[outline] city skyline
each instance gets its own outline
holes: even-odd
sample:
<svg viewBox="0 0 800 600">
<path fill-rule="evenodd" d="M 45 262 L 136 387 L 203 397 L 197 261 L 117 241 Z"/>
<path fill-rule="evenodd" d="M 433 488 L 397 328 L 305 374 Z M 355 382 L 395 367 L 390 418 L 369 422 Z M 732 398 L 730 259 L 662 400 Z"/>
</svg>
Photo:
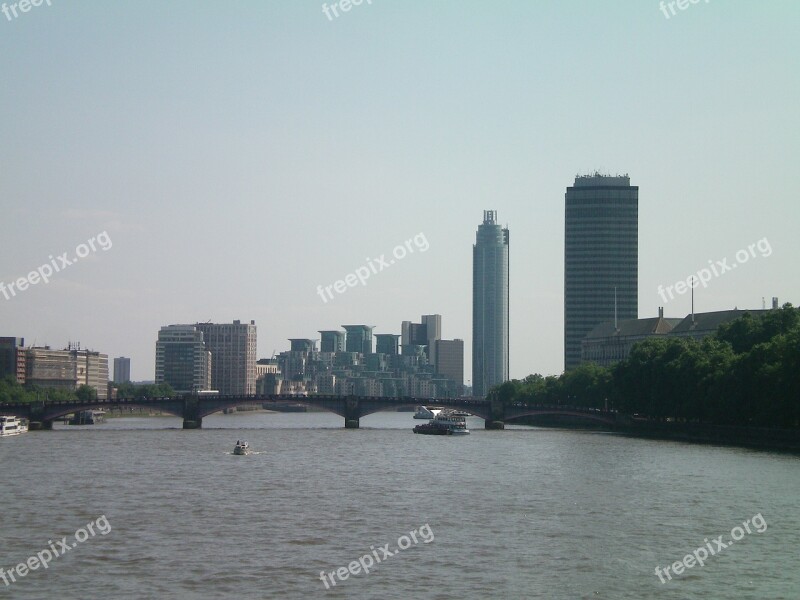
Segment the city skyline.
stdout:
<svg viewBox="0 0 800 600">
<path fill-rule="evenodd" d="M 154 11 L 137 4 L 54 3 L 4 23 L 0 58 L 6 82 L 0 100 L 15 116 L 2 121 L 0 196 L 9 223 L 0 260 L 0 281 L 10 284 L 87 242 L 105 232 L 112 242 L 7 300 L 0 293 L 0 331 L 55 348 L 77 339 L 112 356 L 131 357 L 132 380 L 151 380 L 154 357 L 153 335 L 164 323 L 228 322 L 245 315 L 259 324 L 258 357 L 268 357 L 288 339 L 339 323 L 368 323 L 387 333 L 409 315 L 439 313 L 447 318 L 442 337 L 463 339 L 468 352 L 472 345 L 470 264 L 476 214 L 491 205 L 514 232 L 514 283 L 510 290 L 510 377 L 563 370 L 564 191 L 576 174 L 628 172 L 640 189 L 639 316 L 688 314 L 691 298 L 668 287 L 766 237 L 774 252 L 730 271 L 694 291 L 696 311 L 762 307 L 762 298 L 800 299 L 793 258 L 800 255 L 793 196 L 800 177 L 792 161 L 800 149 L 797 111 L 800 83 L 784 74 L 794 71 L 800 8 L 791 3 L 710 3 L 665 19 L 656 3 L 582 4 L 580 11 L 558 3 L 513 2 L 481 6 L 374 3 L 329 22 L 315 5 L 270 2 L 244 11 L 219 11 L 178 0 Z M 367 265 L 371 278 L 324 303 L 315 291 Z M 391 250 L 422 231 L 431 247 L 396 260 Z M 473 379 L 468 358 L 464 378 Z"/>
</svg>

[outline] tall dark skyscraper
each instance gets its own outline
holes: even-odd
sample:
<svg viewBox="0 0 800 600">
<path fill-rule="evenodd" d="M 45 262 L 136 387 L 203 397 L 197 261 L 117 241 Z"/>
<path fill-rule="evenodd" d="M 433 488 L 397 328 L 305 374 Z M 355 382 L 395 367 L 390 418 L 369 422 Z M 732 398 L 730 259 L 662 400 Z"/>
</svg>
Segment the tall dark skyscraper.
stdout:
<svg viewBox="0 0 800 600">
<path fill-rule="evenodd" d="M 473 332 L 472 375 L 474 396 L 485 396 L 491 387 L 505 382 L 509 377 L 509 230 L 497 224 L 497 211 L 484 211 L 484 221 L 477 229 L 476 243 L 473 247 Z"/>
<path fill-rule="evenodd" d="M 629 176 L 605 176 L 597 174 L 576 177 L 574 186 L 567 188 L 565 199 L 565 276 L 564 308 L 564 354 L 565 370 L 580 364 L 582 339 L 597 323 L 615 319 L 615 288 L 618 319 L 638 319 L 638 186 L 631 186 Z"/>
</svg>

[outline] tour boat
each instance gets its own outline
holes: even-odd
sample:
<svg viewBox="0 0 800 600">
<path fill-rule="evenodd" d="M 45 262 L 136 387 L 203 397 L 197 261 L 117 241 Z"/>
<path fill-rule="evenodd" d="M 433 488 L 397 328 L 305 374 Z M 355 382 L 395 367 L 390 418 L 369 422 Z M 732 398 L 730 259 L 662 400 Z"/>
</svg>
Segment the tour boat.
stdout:
<svg viewBox="0 0 800 600">
<path fill-rule="evenodd" d="M 17 435 L 28 431 L 28 427 L 27 423 L 15 416 L 0 416 L 0 436 L 8 436 Z"/>
<path fill-rule="evenodd" d="M 413 417 L 415 419 L 433 419 L 440 413 L 442 409 L 434 408 L 429 408 L 425 406 L 417 406 L 416 411 Z"/>
<path fill-rule="evenodd" d="M 246 455 L 250 454 L 250 450 L 249 445 L 246 441 L 237 441 L 237 442 L 234 448 L 233 455 Z"/>
<path fill-rule="evenodd" d="M 448 413 L 439 413 L 432 419 L 428 423 L 415 426 L 413 430 L 415 433 L 431 435 L 465 435 L 470 433 L 466 426 L 466 421 L 464 417 Z"/>
</svg>

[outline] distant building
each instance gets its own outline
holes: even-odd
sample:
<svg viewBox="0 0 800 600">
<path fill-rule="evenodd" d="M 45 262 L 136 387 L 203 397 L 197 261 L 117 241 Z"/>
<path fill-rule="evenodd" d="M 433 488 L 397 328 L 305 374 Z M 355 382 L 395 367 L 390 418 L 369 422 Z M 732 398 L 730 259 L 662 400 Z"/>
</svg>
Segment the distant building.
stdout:
<svg viewBox="0 0 800 600">
<path fill-rule="evenodd" d="M 401 343 L 402 347 L 415 345 L 418 346 L 424 346 L 430 364 L 435 364 L 435 359 L 433 351 L 434 344 L 436 340 L 441 339 L 441 315 L 436 314 L 434 315 L 422 315 L 421 319 L 421 323 L 413 323 L 409 321 L 403 321 L 401 324 Z"/>
<path fill-rule="evenodd" d="M 464 374 L 464 341 L 459 339 L 451 340 L 440 340 L 435 341 L 434 350 L 434 354 L 437 373 L 450 379 L 457 385 L 457 389 L 456 393 L 460 396 L 463 392 Z"/>
<path fill-rule="evenodd" d="M 255 322 L 251 320 L 248 324 L 236 320 L 231 324 L 196 323 L 195 327 L 204 334 L 205 343 L 212 356 L 211 379 L 211 387 L 221 394 L 236 395 L 245 395 L 256 394 L 255 376 L 257 334 Z"/>
<path fill-rule="evenodd" d="M 337 330 L 326 330 L 324 331 L 319 331 L 321 336 L 320 351 L 323 352 L 340 352 L 345 351 L 345 340 L 346 336 L 345 332 Z"/>
<path fill-rule="evenodd" d="M 391 355 L 399 355 L 399 338 L 402 336 L 395 334 L 375 334 L 376 342 L 376 353 Z"/>
<path fill-rule="evenodd" d="M 720 325 L 734 320 L 748 313 L 754 316 L 761 316 L 770 311 L 766 310 L 748 310 L 732 309 L 734 310 L 719 311 L 703 313 L 697 313 L 688 315 L 677 324 L 673 328 L 669 335 L 672 337 L 690 337 L 696 339 L 700 339 L 716 332 Z"/>
<path fill-rule="evenodd" d="M 9 376 L 14 377 L 17 383 L 24 384 L 26 380 L 26 351 L 24 347 L 24 338 L 10 337 L 0 337 L 0 379 Z"/>
<path fill-rule="evenodd" d="M 654 337 L 690 337 L 698 340 L 715 333 L 720 325 L 736 319 L 747 313 L 757 316 L 764 314 L 767 310 L 732 310 L 690 314 L 683 318 L 663 318 L 663 308 L 659 308 L 659 316 L 652 318 L 621 320 L 615 325 L 613 320 L 598 324 L 582 341 L 582 362 L 592 362 L 602 366 L 610 366 L 617 362 L 627 359 L 634 345 L 646 339 Z"/>
<path fill-rule="evenodd" d="M 653 318 L 621 320 L 615 325 L 614 321 L 607 321 L 596 325 L 582 341 L 581 354 L 581 361 L 595 363 L 601 366 L 609 366 L 628 357 L 634 344 L 654 336 L 664 336 L 670 333 L 676 325 L 681 322 L 682 318 L 663 318 L 663 308 L 659 308 L 659 316 Z"/>
<path fill-rule="evenodd" d="M 509 376 L 509 229 L 501 227 L 497 220 L 497 211 L 484 211 L 483 222 L 478 228 L 473 249 L 473 338 L 472 361 L 474 395 L 485 396 L 491 388 L 508 380 Z"/>
<path fill-rule="evenodd" d="M 114 383 L 124 383 L 130 381 L 130 358 L 123 357 L 114 358 L 113 367 L 113 379 Z"/>
<path fill-rule="evenodd" d="M 564 334 L 564 353 L 565 371 L 580 363 L 582 340 L 597 324 L 615 319 L 615 303 L 617 317 L 620 321 L 638 318 L 638 186 L 630 186 L 630 179 L 627 175 L 614 177 L 595 174 L 575 177 L 574 187 L 567 187 L 565 199 Z"/>
<path fill-rule="evenodd" d="M 344 325 L 342 326 L 346 331 L 346 339 L 345 350 L 348 352 L 357 352 L 367 354 L 373 352 L 372 333 L 374 326 L 358 325 Z"/>
<path fill-rule="evenodd" d="M 315 340 L 307 339 L 290 339 L 290 347 L 292 352 L 309 352 L 316 351 L 316 344 Z"/>
<path fill-rule="evenodd" d="M 212 389 L 212 355 L 204 342 L 204 333 L 192 325 L 169 325 L 161 328 L 158 334 L 158 339 L 156 343 L 156 360 L 155 383 L 160 384 L 168 384 L 178 393 L 183 394 Z"/>
<path fill-rule="evenodd" d="M 48 347 L 34 347 L 26 349 L 26 383 L 43 387 L 62 389 L 73 391 L 83 384 L 95 389 L 98 400 L 104 400 L 108 398 L 108 356 L 98 352 L 72 347 L 62 350 L 54 350 Z"/>
</svg>

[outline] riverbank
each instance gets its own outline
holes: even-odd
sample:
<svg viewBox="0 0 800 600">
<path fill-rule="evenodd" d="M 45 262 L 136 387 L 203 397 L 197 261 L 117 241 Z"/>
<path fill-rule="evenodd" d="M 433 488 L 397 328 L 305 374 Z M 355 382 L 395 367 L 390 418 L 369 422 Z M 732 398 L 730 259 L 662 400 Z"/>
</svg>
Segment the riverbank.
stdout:
<svg viewBox="0 0 800 600">
<path fill-rule="evenodd" d="M 582 429 L 611 431 L 629 437 L 719 445 L 790 452 L 800 454 L 800 429 L 778 429 L 751 427 L 723 426 L 694 423 L 661 422 L 641 421 L 610 427 L 571 417 L 564 418 L 550 417 L 548 418 L 526 418 L 514 420 L 513 423 L 542 427 L 550 427 L 570 429 Z"/>
</svg>

